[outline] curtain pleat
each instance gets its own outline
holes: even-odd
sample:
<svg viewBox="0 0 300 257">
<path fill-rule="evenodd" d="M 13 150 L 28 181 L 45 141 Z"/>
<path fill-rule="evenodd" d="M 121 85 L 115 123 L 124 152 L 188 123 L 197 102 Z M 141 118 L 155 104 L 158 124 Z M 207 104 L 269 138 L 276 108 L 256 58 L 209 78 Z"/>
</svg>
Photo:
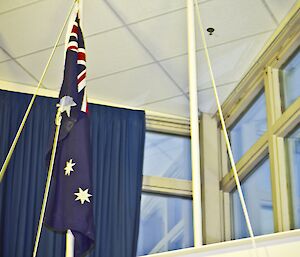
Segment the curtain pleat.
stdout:
<svg viewBox="0 0 300 257">
<path fill-rule="evenodd" d="M 142 181 L 142 172 L 145 131 L 145 112 L 89 104 L 91 128 L 91 134 L 94 199 L 94 216 L 96 228 L 96 245 L 87 256 L 94 257 L 132 257 L 136 256 L 139 222 Z M 52 141 L 57 100 L 38 96 L 16 148 L 3 181 L 0 185 L 0 257 L 31 257 L 34 243 L 47 174 L 47 167 L 45 156 Z M 2 165 L 30 100 L 32 96 L 24 94 L 4 91 L 0 91 L 0 165 Z M 43 227 L 38 253 L 40 257 L 63 257 L 65 253 L 65 234 L 57 233 Z"/>
</svg>

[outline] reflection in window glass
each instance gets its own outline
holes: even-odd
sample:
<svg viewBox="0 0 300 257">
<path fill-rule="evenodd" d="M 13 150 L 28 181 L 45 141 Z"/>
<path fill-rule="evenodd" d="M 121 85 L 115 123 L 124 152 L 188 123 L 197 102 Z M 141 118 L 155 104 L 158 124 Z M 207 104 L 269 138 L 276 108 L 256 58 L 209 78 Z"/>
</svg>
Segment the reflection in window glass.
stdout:
<svg viewBox="0 0 300 257">
<path fill-rule="evenodd" d="M 230 137 L 233 154 L 236 162 L 240 159 L 259 138 L 262 134 L 263 135 L 267 128 L 266 107 L 265 98 L 265 94 L 263 93 L 259 95 L 259 96 L 248 109 L 239 119 L 235 125 L 230 129 Z"/>
<path fill-rule="evenodd" d="M 242 181 L 241 185 L 250 219 L 251 224 L 255 235 L 261 235 L 275 232 L 274 231 L 273 211 L 272 200 L 272 194 L 270 177 L 270 173 L 269 160 L 267 159 L 251 172 L 251 173 L 246 179 Z M 247 237 L 249 237 L 249 235 L 246 224 L 237 190 L 235 190 L 231 193 L 232 205 L 232 214 L 234 238 L 237 239 Z"/>
<path fill-rule="evenodd" d="M 142 194 L 141 210 L 140 225 L 137 256 L 172 250 L 185 248 L 193 246 L 193 236 L 192 213 L 192 201 L 189 199 L 185 199 L 177 197 L 173 197 L 150 194 Z"/>
<path fill-rule="evenodd" d="M 287 137 L 286 142 L 287 147 L 288 151 L 288 156 L 290 171 L 290 180 L 291 185 L 292 203 L 293 215 L 294 227 L 296 228 L 300 228 L 300 164 L 300 127 L 298 127 L 292 134 Z"/>
<path fill-rule="evenodd" d="M 280 68 L 279 73 L 280 83 L 282 91 L 284 105 L 284 109 L 285 109 L 293 103 L 300 95 L 300 48 L 298 48 L 298 49 L 294 55 Z"/>
<path fill-rule="evenodd" d="M 143 174 L 150 176 L 156 176 L 172 178 L 180 179 L 191 180 L 191 168 L 190 145 L 190 138 L 180 136 L 164 134 L 157 133 L 147 132 L 146 137 L 144 159 L 144 163 Z"/>
</svg>

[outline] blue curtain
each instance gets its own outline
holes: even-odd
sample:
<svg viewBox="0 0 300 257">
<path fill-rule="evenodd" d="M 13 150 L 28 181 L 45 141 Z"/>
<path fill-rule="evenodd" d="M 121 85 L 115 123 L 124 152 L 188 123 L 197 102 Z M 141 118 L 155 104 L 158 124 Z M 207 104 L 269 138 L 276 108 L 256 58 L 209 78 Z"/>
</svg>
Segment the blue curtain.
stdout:
<svg viewBox="0 0 300 257">
<path fill-rule="evenodd" d="M 132 257 L 136 256 L 139 223 L 140 205 L 142 182 L 142 172 L 145 131 L 145 117 L 144 112 L 89 104 L 91 123 L 91 134 L 93 167 L 94 199 L 94 214 L 96 229 L 96 245 L 88 255 L 90 257 Z M 12 158 L 5 176 L 0 186 L 0 257 L 31 257 L 47 173 L 45 158 L 54 128 L 53 124 L 56 110 L 56 99 L 38 97 L 35 103 Z M 20 123 L 31 96 L 24 94 L 0 91 L 0 163 L 2 164 Z M 51 231 L 44 227 L 39 247 L 38 256 L 45 257 L 63 257 L 65 253 L 65 235 Z"/>
</svg>

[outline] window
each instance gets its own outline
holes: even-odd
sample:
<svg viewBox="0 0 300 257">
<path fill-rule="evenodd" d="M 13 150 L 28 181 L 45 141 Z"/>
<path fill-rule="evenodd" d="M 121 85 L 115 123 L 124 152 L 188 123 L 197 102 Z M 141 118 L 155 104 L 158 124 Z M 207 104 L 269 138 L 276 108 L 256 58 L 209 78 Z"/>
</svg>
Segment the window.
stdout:
<svg viewBox="0 0 300 257">
<path fill-rule="evenodd" d="M 236 163 L 264 133 L 267 128 L 266 108 L 266 104 L 265 95 L 262 91 L 255 100 L 249 107 L 246 112 L 241 115 L 236 123 L 230 129 L 230 135 L 232 150 Z"/>
<path fill-rule="evenodd" d="M 270 174 L 269 159 L 266 159 L 247 176 L 241 183 L 242 190 L 244 195 L 245 201 L 249 215 L 250 221 L 253 229 L 254 235 L 261 235 L 270 233 L 274 232 L 273 212 L 271 183 Z M 232 205 L 233 235 L 234 239 L 249 237 L 249 235 L 237 190 L 231 191 Z"/>
<path fill-rule="evenodd" d="M 300 95 L 300 49 L 299 47 L 296 51 L 279 70 L 279 77 L 281 89 L 281 92 L 283 100 L 283 108 L 284 110 L 292 104 Z"/>
<path fill-rule="evenodd" d="M 190 138 L 175 135 L 147 132 L 146 135 L 144 162 L 143 174 L 149 176 L 156 176 L 172 178 L 180 179 L 191 180 Z"/>
<path fill-rule="evenodd" d="M 295 33 L 287 36 L 286 31 L 278 36 L 264 53 L 247 73 L 233 92 L 225 101 L 222 106 L 226 126 L 229 128 L 229 135 L 236 165 L 236 170 L 240 181 L 252 227 L 255 235 L 263 235 L 276 231 L 281 232 L 300 227 L 300 126 L 299 122 L 300 100 L 300 35 L 295 27 Z M 224 193 L 219 201 L 223 204 L 223 212 L 220 216 L 224 219 L 224 225 L 220 224 L 220 231 L 224 230 L 226 240 L 249 237 L 249 235 L 236 186 L 235 179 L 228 158 L 228 152 L 225 146 L 225 141 L 223 137 L 218 137 L 219 142 L 221 174 L 221 189 Z M 205 217 L 213 214 L 213 210 L 208 214 L 204 213 Z"/>
<path fill-rule="evenodd" d="M 292 212 L 293 220 L 292 218 L 293 227 L 296 228 L 300 228 L 300 128 L 298 125 L 298 128 L 293 131 L 286 139 L 286 144 L 288 156 L 290 184 L 291 184 L 290 191 L 292 199 Z"/>
<path fill-rule="evenodd" d="M 185 248 L 188 247 L 193 246 L 193 237 L 192 214 L 192 202 L 190 199 L 150 194 L 142 194 L 140 226 L 138 246 L 138 255 L 145 255 L 153 253 Z"/>
<path fill-rule="evenodd" d="M 166 134 L 147 131 L 146 135 L 143 172 L 144 177 L 141 207 L 140 225 L 137 256 L 139 256 L 189 247 L 194 246 L 193 237 L 193 228 L 191 190 L 191 168 L 190 145 L 190 138 L 173 134 Z"/>
</svg>

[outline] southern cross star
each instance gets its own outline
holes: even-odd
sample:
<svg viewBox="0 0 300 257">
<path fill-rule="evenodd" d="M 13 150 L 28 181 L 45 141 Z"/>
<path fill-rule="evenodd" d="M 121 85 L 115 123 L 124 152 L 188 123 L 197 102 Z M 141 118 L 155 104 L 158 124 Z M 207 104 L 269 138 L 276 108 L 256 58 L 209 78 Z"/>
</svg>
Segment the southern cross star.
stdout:
<svg viewBox="0 0 300 257">
<path fill-rule="evenodd" d="M 76 201 L 80 200 L 81 204 L 84 204 L 85 200 L 87 202 L 90 202 L 89 196 L 90 198 L 92 195 L 88 193 L 88 190 L 90 189 L 82 190 L 82 188 L 79 188 L 79 192 L 77 193 L 73 193 L 78 197 L 74 200 Z"/>
<path fill-rule="evenodd" d="M 76 163 L 73 163 L 73 161 L 71 158 L 70 160 L 66 162 L 66 165 L 64 169 L 65 171 L 65 175 L 70 176 L 71 172 L 72 172 L 74 171 L 73 166 L 75 166 Z"/>
<path fill-rule="evenodd" d="M 61 108 L 61 113 L 66 112 L 67 116 L 70 117 L 70 115 L 71 107 L 76 106 L 76 104 L 73 99 L 73 98 L 69 96 L 65 96 L 61 98 L 59 104 L 56 104 L 58 105 L 56 106 Z"/>
</svg>

